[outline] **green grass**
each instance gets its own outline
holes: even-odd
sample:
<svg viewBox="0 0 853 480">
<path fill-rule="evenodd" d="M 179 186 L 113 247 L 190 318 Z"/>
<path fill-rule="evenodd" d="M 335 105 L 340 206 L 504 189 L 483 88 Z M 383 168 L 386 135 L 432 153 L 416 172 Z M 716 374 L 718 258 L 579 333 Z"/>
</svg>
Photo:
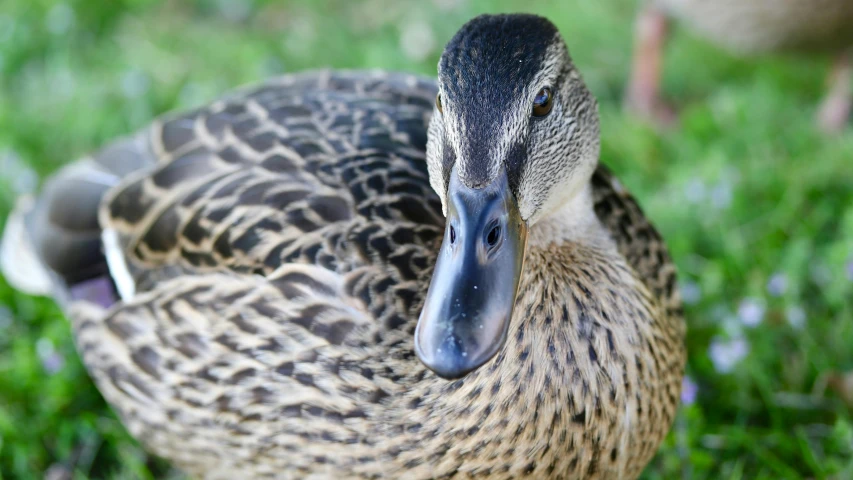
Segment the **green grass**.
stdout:
<svg viewBox="0 0 853 480">
<path fill-rule="evenodd" d="M 665 90 L 681 109 L 681 126 L 662 135 L 621 113 L 619 103 L 629 64 L 634 1 L 447 0 L 414 2 L 325 0 L 321 2 L 92 0 L 2 0 L 0 14 L 0 218 L 4 218 L 27 173 L 11 159 L 18 158 L 42 176 L 113 138 L 146 125 L 156 114 L 201 103 L 231 87 L 280 73 L 314 67 L 379 67 L 433 74 L 441 47 L 464 21 L 480 11 L 532 11 L 546 15 L 560 27 L 582 72 L 601 103 L 604 161 L 613 167 L 640 200 L 669 243 L 688 297 L 689 378 L 699 387 L 695 402 L 682 408 L 672 433 L 646 472 L 646 479 L 853 478 L 853 378 L 853 306 L 853 129 L 829 139 L 813 131 L 812 115 L 823 89 L 828 58 L 776 57 L 739 60 L 679 30 L 667 48 Z M 177 475 L 164 463 L 148 457 L 107 408 L 75 355 L 67 323 L 51 301 L 17 293 L 0 277 L 0 478 L 40 478 L 48 468 L 68 467 L 76 478 L 158 478 Z M 401 49 L 401 31 L 431 31 L 433 46 L 414 57 Z M 730 371 L 721 371 L 712 357 L 731 360 Z M 758 325 L 747 326 L 742 318 L 760 318 Z M 429 38 L 415 39 L 415 46 L 430 46 Z"/>
</svg>

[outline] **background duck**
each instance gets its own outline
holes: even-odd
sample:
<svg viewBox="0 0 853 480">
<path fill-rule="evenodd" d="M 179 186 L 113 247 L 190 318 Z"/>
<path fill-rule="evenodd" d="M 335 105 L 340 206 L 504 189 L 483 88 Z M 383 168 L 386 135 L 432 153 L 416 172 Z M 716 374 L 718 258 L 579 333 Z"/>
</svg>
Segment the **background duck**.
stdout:
<svg viewBox="0 0 853 480">
<path fill-rule="evenodd" d="M 191 474 L 205 478 L 321 476 L 427 478 L 456 475 L 496 478 L 636 478 L 668 430 L 677 407 L 685 358 L 683 322 L 673 266 L 660 238 L 622 185 L 599 163 L 598 112 L 554 25 L 538 16 L 481 16 L 462 27 L 441 56 L 438 82 L 392 73 L 324 72 L 285 76 L 184 114 L 174 115 L 57 173 L 32 208 L 24 204 L 4 239 L 4 250 L 38 258 L 71 319 L 81 357 L 104 395 L 137 439 Z M 8 279 L 21 278 L 13 270 L 30 264 L 7 262 Z"/>
<path fill-rule="evenodd" d="M 853 2 L 846 0 L 649 0 L 643 4 L 637 19 L 633 71 L 627 91 L 626 104 L 627 109 L 641 116 L 665 124 L 674 121 L 674 112 L 661 100 L 660 87 L 663 65 L 663 51 L 668 29 L 668 17 L 677 19 L 699 34 L 738 54 L 756 54 L 772 52 L 829 52 L 835 59 L 827 81 L 828 91 L 816 114 L 817 125 L 826 132 L 840 131 L 847 123 L 853 102 Z"/>
</svg>

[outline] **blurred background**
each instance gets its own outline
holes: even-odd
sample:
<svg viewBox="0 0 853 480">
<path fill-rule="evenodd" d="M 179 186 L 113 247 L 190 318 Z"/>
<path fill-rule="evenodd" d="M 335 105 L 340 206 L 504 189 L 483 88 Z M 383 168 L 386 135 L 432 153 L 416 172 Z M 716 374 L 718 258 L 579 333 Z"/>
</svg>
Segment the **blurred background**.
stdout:
<svg viewBox="0 0 853 480">
<path fill-rule="evenodd" d="M 443 45 L 467 19 L 481 12 L 531 11 L 547 16 L 560 28 L 585 79 L 600 101 L 602 120 L 602 160 L 618 173 L 666 238 L 679 269 L 687 316 L 690 358 L 680 413 L 670 436 L 644 475 L 644 479 L 853 478 L 853 127 L 833 136 L 822 135 L 813 124 L 814 111 L 824 93 L 830 55 L 737 57 L 677 27 L 667 45 L 662 89 L 679 110 L 679 124 L 663 131 L 622 112 L 621 103 L 631 66 L 633 27 L 637 4 L 634 0 L 416 0 L 412 1 L 116 0 L 2 0 L 0 7 L 0 227 L 18 194 L 33 191 L 49 172 L 120 135 L 132 132 L 163 112 L 196 106 L 235 86 L 282 73 L 317 67 L 398 69 L 433 75 Z M 50 300 L 17 294 L 0 276 L 0 478 L 182 478 L 166 464 L 145 454 L 105 405 L 76 356 L 67 322 Z"/>
</svg>

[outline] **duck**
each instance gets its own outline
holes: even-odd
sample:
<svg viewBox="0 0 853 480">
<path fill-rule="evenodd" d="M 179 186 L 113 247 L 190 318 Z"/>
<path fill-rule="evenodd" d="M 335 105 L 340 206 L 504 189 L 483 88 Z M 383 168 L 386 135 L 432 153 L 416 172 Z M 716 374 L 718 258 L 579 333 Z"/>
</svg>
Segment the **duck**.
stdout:
<svg viewBox="0 0 853 480">
<path fill-rule="evenodd" d="M 676 116 L 674 110 L 661 99 L 660 85 L 663 68 L 663 52 L 671 20 L 677 20 L 697 34 L 735 54 L 747 57 L 773 53 L 828 54 L 833 56 L 832 66 L 827 77 L 827 92 L 815 115 L 816 126 L 822 131 L 833 134 L 843 130 L 849 119 L 853 102 L 853 92 L 850 85 L 853 78 L 853 13 L 853 2 L 844 0 L 644 0 L 637 16 L 631 77 L 626 88 L 625 105 L 626 110 L 642 118 L 664 126 L 672 125 Z"/>
<path fill-rule="evenodd" d="M 544 17 L 525 14 L 478 15 L 459 29 L 440 56 L 437 79 L 390 71 L 318 70 L 287 74 L 236 90 L 193 110 L 167 114 L 138 132 L 119 139 L 54 173 L 37 197 L 18 202 L 3 239 L 5 277 L 55 297 L 70 320 L 78 353 L 98 388 L 132 436 L 193 478 L 370 478 L 536 478 L 637 479 L 669 431 L 677 411 L 685 365 L 685 326 L 674 266 L 663 239 L 616 176 L 600 163 L 599 111 L 556 26 Z"/>
</svg>

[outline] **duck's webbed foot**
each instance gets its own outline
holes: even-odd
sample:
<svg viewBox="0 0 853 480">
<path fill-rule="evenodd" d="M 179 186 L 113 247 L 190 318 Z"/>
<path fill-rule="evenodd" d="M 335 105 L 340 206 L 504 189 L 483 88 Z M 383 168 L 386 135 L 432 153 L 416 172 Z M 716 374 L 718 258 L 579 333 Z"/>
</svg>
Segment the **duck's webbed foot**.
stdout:
<svg viewBox="0 0 853 480">
<path fill-rule="evenodd" d="M 853 106 L 853 49 L 840 53 L 835 62 L 828 78 L 828 91 L 817 112 L 816 122 L 821 131 L 830 134 L 839 133 L 847 125 Z"/>
<path fill-rule="evenodd" d="M 664 102 L 660 94 L 662 71 L 663 51 L 666 40 L 668 27 L 668 20 L 663 12 L 652 6 L 644 6 L 638 15 L 635 28 L 635 42 L 631 76 L 626 92 L 624 103 L 625 110 L 644 119 L 663 127 L 671 126 L 678 119 L 674 108 Z"/>
</svg>

